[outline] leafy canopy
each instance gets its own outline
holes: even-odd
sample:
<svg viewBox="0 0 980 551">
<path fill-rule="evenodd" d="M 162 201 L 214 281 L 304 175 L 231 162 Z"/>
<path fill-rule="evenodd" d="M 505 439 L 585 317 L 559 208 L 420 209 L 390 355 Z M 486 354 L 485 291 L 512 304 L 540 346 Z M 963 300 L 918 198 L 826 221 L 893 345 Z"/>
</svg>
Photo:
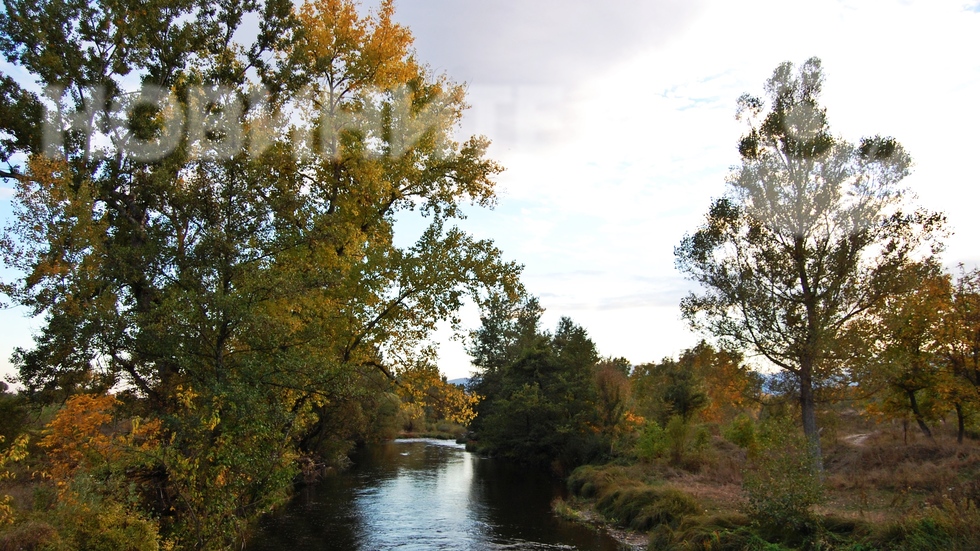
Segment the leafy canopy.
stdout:
<svg viewBox="0 0 980 551">
<path fill-rule="evenodd" d="M 793 376 L 798 386 L 805 430 L 816 458 L 820 458 L 813 385 L 840 376 L 846 351 L 840 350 L 838 337 L 850 323 L 903 286 L 902 270 L 920 255 L 938 254 L 944 216 L 916 209 L 908 210 L 909 193 L 900 186 L 912 162 L 897 140 L 878 136 L 864 138 L 857 145 L 831 134 L 825 110 L 819 103 L 823 80 L 821 61 L 812 57 L 796 71 L 791 63 L 780 64 L 765 85 L 766 99 L 745 95 L 739 99 L 738 118 L 749 125 L 738 145 L 741 161 L 728 178 L 728 193 L 710 206 L 705 222 L 674 249 L 678 269 L 702 287 L 681 301 L 682 313 L 694 326 L 734 346 L 757 353 Z"/>
<path fill-rule="evenodd" d="M 77 392 L 120 389 L 130 412 L 163 422 L 156 474 L 163 489 L 149 508 L 171 511 L 163 522 L 180 545 L 220 549 L 242 535 L 247 520 L 273 506 L 286 493 L 299 455 L 316 453 L 312 446 L 341 437 L 333 417 L 355 410 L 350 404 L 396 399 L 391 382 L 432 354 L 427 340 L 440 320 L 459 324 L 455 314 L 467 296 L 482 304 L 491 293 L 517 296 L 519 265 L 504 261 L 492 242 L 473 238 L 455 225 L 465 204 L 492 206 L 498 165 L 484 156 L 489 142 L 480 136 L 457 142 L 454 135 L 465 106 L 462 87 L 432 73 L 413 55 L 411 33 L 393 21 L 393 2 L 385 1 L 367 15 L 351 0 L 209 2 L 8 0 L 0 17 L 0 51 L 25 79 L 0 78 L 1 177 L 16 184 L 15 211 L 2 240 L 3 261 L 23 276 L 3 283 L 5 297 L 44 319 L 33 346 L 16 350 L 19 380 L 36 400 L 55 401 Z M 427 225 L 413 245 L 396 246 L 396 222 L 420 214 Z M 257 33 L 245 28 L 248 20 L 259 20 Z"/>
</svg>

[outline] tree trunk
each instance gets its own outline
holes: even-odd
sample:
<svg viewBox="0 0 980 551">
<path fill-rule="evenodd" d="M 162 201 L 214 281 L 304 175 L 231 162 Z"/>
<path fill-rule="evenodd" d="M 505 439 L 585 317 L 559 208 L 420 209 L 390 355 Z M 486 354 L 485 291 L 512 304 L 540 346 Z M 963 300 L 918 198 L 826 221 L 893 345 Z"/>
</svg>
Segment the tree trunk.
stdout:
<svg viewBox="0 0 980 551">
<path fill-rule="evenodd" d="M 954 405 L 957 416 L 957 443 L 962 444 L 964 439 L 965 433 L 965 419 L 962 404 L 958 402 L 954 404 Z"/>
<path fill-rule="evenodd" d="M 814 469 L 818 473 L 823 474 L 822 451 L 816 417 L 816 408 L 812 385 L 812 361 L 803 361 L 799 375 L 800 391 L 800 400 L 803 428 L 808 444 Z"/>
<path fill-rule="evenodd" d="M 922 415 L 916 399 L 914 390 L 906 390 L 906 392 L 910 402 L 910 406 L 916 421 L 919 427 L 925 435 L 927 437 L 932 441 L 933 436 Z"/>
</svg>

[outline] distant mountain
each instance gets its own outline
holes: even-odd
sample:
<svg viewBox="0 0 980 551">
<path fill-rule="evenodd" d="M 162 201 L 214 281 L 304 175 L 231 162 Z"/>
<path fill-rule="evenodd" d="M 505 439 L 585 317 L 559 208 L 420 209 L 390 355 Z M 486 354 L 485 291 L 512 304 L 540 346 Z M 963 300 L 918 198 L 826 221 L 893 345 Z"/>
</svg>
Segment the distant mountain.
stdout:
<svg viewBox="0 0 980 551">
<path fill-rule="evenodd" d="M 461 385 L 465 388 L 468 388 L 470 384 L 471 378 L 457 378 L 448 380 L 448 383 L 455 385 Z"/>
</svg>

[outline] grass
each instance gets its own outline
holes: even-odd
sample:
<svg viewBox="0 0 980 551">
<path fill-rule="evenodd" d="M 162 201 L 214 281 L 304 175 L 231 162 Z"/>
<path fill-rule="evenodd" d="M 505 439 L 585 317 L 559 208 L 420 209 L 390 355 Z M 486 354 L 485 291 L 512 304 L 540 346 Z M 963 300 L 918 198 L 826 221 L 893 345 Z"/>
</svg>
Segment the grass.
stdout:
<svg viewBox="0 0 980 551">
<path fill-rule="evenodd" d="M 568 482 L 569 488 L 575 495 L 585 498 L 594 498 L 596 511 L 603 516 L 606 521 L 622 527 L 640 531 L 647 531 L 661 524 L 675 525 L 688 516 L 696 514 L 701 510 L 698 502 L 688 494 L 670 486 L 649 484 L 635 477 L 643 471 L 619 467 L 606 468 L 587 466 L 574 471 Z"/>
<path fill-rule="evenodd" d="M 824 502 L 809 509 L 812 521 L 793 530 L 771 528 L 748 515 L 742 481 L 751 460 L 744 450 L 719 436 L 721 431 L 716 429 L 709 450 L 696 467 L 662 461 L 583 466 L 568 477 L 568 486 L 576 501 L 566 518 L 573 518 L 574 509 L 593 509 L 606 523 L 650 533 L 650 549 L 761 550 L 805 549 L 861 551 L 892 549 L 900 551 L 980 549 L 980 442 L 972 439 L 957 445 L 954 435 L 937 426 L 933 441 L 908 432 L 899 424 L 871 425 L 866 420 L 844 416 L 824 443 Z"/>
</svg>

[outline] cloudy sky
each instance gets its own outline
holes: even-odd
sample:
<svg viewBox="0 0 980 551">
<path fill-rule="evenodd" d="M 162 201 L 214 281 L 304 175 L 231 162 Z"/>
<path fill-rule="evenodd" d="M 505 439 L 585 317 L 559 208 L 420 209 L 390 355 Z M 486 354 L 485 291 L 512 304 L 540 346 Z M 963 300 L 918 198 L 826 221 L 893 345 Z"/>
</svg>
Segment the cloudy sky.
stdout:
<svg viewBox="0 0 980 551">
<path fill-rule="evenodd" d="M 470 109 L 460 133 L 485 135 L 494 140 L 490 155 L 508 169 L 499 178 L 500 205 L 492 211 L 472 211 L 462 226 L 482 238 L 493 238 L 508 258 L 525 264 L 524 281 L 546 309 L 545 325 L 553 328 L 560 316 L 568 316 L 587 329 L 603 355 L 625 356 L 634 363 L 655 361 L 695 344 L 699 338 L 679 318 L 678 301 L 691 287 L 673 268 L 673 247 L 699 224 L 711 200 L 725 193 L 725 176 L 738 159 L 735 143 L 743 130 L 734 119 L 736 98 L 745 92 L 761 95 L 763 83 L 782 60 L 798 64 L 815 55 L 824 61 L 824 100 L 833 132 L 851 141 L 875 134 L 895 136 L 914 157 L 914 173 L 906 182 L 924 207 L 944 211 L 955 234 L 948 242 L 945 263 L 976 267 L 980 261 L 980 177 L 974 163 L 980 154 L 980 2 L 959 0 L 746 1 L 590 0 L 399 0 L 396 18 L 413 30 L 418 57 L 434 70 L 468 85 Z M 0 370 L 10 372 L 5 360 L 15 345 L 29 345 L 29 321 L 17 309 L 0 313 Z M 471 367 L 461 344 L 442 339 L 441 367 L 450 377 L 467 376 Z M 464 320 L 475 328 L 479 313 L 465 311 Z"/>
</svg>

